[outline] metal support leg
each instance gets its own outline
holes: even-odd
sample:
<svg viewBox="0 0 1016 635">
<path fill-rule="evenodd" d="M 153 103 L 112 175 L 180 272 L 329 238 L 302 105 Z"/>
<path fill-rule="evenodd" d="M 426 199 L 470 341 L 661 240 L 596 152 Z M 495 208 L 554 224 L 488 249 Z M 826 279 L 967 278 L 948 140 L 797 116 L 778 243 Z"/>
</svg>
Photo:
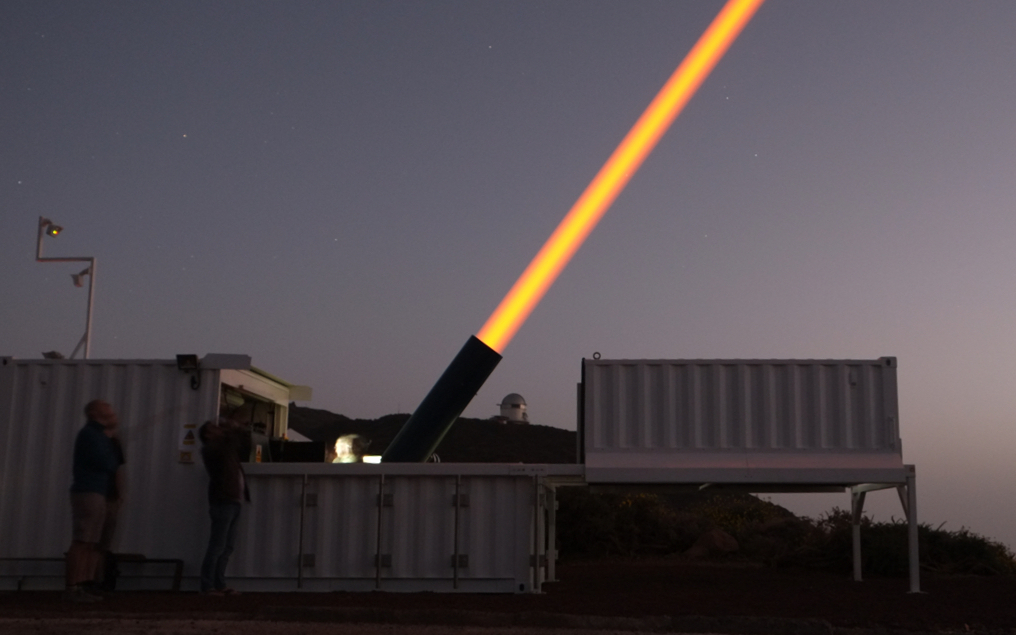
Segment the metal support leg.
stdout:
<svg viewBox="0 0 1016 635">
<path fill-rule="evenodd" d="M 381 589 L 381 580 L 382 574 L 381 570 L 382 562 L 382 534 L 385 482 L 385 475 L 381 474 L 379 478 L 379 482 L 377 504 L 376 552 L 375 557 L 375 589 Z"/>
<path fill-rule="evenodd" d="M 305 473 L 302 478 L 300 501 L 299 530 L 298 551 L 298 567 L 297 588 L 302 589 L 304 561 L 304 536 L 305 518 L 308 477 Z"/>
<path fill-rule="evenodd" d="M 865 492 L 852 489 L 851 494 L 852 532 L 853 579 L 857 582 L 862 581 L 862 569 L 861 536 L 860 532 L 863 513 L 863 507 L 865 499 Z"/>
<path fill-rule="evenodd" d="M 547 490 L 547 582 L 557 581 L 556 576 L 556 562 L 558 555 L 556 541 L 556 514 L 557 508 L 556 491 L 556 487 L 550 487 Z"/>
<path fill-rule="evenodd" d="M 543 574 L 541 566 L 541 559 L 542 543 L 544 538 L 543 533 L 544 525 L 542 517 L 541 495 L 542 483 L 542 478 L 538 475 L 533 478 L 534 486 L 534 499 L 533 518 L 534 522 L 533 531 L 533 568 L 532 589 L 534 593 L 542 593 L 542 582 Z"/>
<path fill-rule="evenodd" d="M 909 518 L 908 495 L 908 489 L 906 485 L 900 485 L 896 487 L 897 492 L 905 517 Z"/>
<path fill-rule="evenodd" d="M 459 545 L 461 494 L 461 475 L 456 475 L 455 479 L 454 502 L 453 568 L 453 589 L 459 589 Z"/>
<path fill-rule="evenodd" d="M 909 562 L 910 593 L 920 593 L 919 553 L 917 504 L 916 483 L 916 471 L 913 465 L 905 466 L 907 473 L 907 503 Z"/>
</svg>

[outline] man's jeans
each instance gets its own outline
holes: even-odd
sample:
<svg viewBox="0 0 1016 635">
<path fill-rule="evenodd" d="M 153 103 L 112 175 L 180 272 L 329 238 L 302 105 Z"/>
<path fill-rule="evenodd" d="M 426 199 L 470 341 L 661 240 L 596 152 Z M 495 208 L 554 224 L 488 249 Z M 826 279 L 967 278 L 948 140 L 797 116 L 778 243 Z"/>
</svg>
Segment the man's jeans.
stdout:
<svg viewBox="0 0 1016 635">
<path fill-rule="evenodd" d="M 234 549 L 238 529 L 241 506 L 239 502 L 210 503 L 211 531 L 209 543 L 201 568 L 201 591 L 220 590 L 226 588 L 225 579 L 225 571 L 230 556 Z"/>
</svg>

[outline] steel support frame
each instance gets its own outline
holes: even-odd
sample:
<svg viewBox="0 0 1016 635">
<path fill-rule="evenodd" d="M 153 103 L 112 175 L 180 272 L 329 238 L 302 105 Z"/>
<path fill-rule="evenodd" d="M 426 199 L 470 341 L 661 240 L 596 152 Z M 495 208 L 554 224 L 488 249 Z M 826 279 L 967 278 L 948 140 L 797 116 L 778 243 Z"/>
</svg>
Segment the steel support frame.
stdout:
<svg viewBox="0 0 1016 635">
<path fill-rule="evenodd" d="M 89 288 L 85 332 L 71 354 L 70 359 L 74 358 L 79 350 L 84 346 L 84 359 L 90 359 L 93 308 L 94 300 L 94 285 L 97 261 L 95 257 L 42 257 L 44 231 L 51 222 L 40 215 L 38 228 L 36 262 L 88 262 Z"/>
<path fill-rule="evenodd" d="M 556 495 L 556 488 L 552 485 L 548 484 L 546 491 L 546 521 L 547 525 L 546 582 L 553 582 L 558 581 L 556 577 L 556 562 L 558 557 L 557 542 L 556 514 L 558 506 Z"/>
<path fill-rule="evenodd" d="M 850 487 L 851 505 L 852 535 L 853 579 L 858 582 L 862 581 L 861 537 L 860 532 L 866 492 L 896 488 L 908 523 L 909 593 L 920 593 L 919 530 L 917 511 L 916 480 L 916 470 L 914 465 L 905 465 L 905 483 L 870 483 Z"/>
<path fill-rule="evenodd" d="M 537 474 L 533 476 L 534 493 L 533 508 L 533 546 L 531 559 L 532 563 L 532 592 L 537 593 L 542 593 L 542 584 L 544 580 L 544 574 L 543 561 L 546 556 L 546 525 L 544 517 L 545 501 L 545 489 L 544 480 L 541 475 Z"/>
</svg>

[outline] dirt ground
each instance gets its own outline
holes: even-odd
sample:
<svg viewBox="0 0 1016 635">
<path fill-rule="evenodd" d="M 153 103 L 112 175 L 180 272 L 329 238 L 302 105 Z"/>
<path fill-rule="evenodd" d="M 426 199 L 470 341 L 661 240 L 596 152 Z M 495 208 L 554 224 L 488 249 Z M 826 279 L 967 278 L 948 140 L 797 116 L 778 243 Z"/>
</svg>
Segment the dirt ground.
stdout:
<svg viewBox="0 0 1016 635">
<path fill-rule="evenodd" d="M 429 625 L 351 624 L 249 621 L 198 620 L 110 618 L 86 619 L 74 618 L 45 620 L 7 619 L 0 618 L 0 633 L 7 635 L 133 635 L 223 635 L 227 633 L 241 633 L 245 635 L 461 635 L 466 632 L 475 635 L 574 635 L 574 630 L 531 628 L 526 629 Z M 619 631 L 583 630 L 583 635 L 613 635 Z"/>
<path fill-rule="evenodd" d="M 810 633 L 846 632 L 850 629 L 928 632 L 1016 632 L 1016 577 L 922 576 L 922 594 L 909 594 L 907 579 L 870 579 L 857 584 L 842 574 L 729 565 L 694 564 L 675 560 L 601 561 L 559 564 L 557 582 L 547 583 L 540 595 L 410 593 L 250 593 L 235 597 L 205 597 L 193 593 L 115 592 L 102 602 L 83 605 L 65 604 L 58 592 L 0 592 L 0 632 L 50 633 L 111 631 L 110 626 L 67 630 L 44 630 L 43 626 L 80 620 L 160 621 L 193 620 L 271 620 L 308 625 L 299 632 L 316 633 L 310 625 L 317 622 L 347 623 L 421 624 L 435 627 L 419 632 L 444 633 L 438 626 L 508 627 L 559 628 L 610 631 L 650 631 L 743 633 L 783 632 Z M 34 620 L 38 630 L 10 630 L 16 624 L 27 624 Z M 195 628 L 163 632 L 212 633 Z M 386 633 L 410 632 L 390 626 Z"/>
</svg>

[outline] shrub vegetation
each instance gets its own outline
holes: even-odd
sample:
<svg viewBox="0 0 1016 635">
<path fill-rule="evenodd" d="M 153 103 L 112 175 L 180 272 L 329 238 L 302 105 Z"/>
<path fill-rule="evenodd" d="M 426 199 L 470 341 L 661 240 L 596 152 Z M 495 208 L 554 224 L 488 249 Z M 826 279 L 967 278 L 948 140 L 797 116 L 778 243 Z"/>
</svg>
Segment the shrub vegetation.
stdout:
<svg viewBox="0 0 1016 635">
<path fill-rule="evenodd" d="M 758 563 L 769 567 L 798 567 L 848 572 L 852 569 L 852 525 L 849 511 L 836 508 L 817 519 L 797 517 L 782 507 L 748 494 L 698 492 L 686 494 L 592 492 L 585 488 L 563 488 L 559 490 L 558 537 L 561 558 L 670 556 L 682 557 L 706 532 L 720 530 L 737 540 L 737 551 L 711 554 L 709 559 Z M 922 524 L 918 527 L 921 570 L 945 574 L 1016 575 L 1016 556 L 1007 546 L 963 529 L 951 531 Z M 903 519 L 877 523 L 866 516 L 861 520 L 862 566 L 866 575 L 905 576 L 908 570 L 908 525 Z"/>
</svg>

